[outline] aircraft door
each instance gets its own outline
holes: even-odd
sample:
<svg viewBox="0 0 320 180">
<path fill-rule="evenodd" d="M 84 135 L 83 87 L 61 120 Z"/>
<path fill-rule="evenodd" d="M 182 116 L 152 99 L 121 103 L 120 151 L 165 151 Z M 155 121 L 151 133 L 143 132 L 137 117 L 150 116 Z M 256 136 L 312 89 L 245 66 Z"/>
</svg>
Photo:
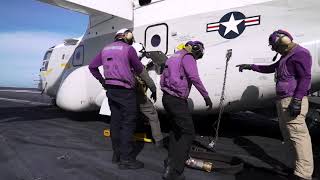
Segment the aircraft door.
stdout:
<svg viewBox="0 0 320 180">
<path fill-rule="evenodd" d="M 144 46 L 145 44 L 146 51 L 160 51 L 164 53 L 165 54 L 167 54 L 168 50 L 168 25 L 164 23 L 160 23 L 162 24 L 157 24 L 149 26 L 146 28 L 145 33 Z"/>
</svg>

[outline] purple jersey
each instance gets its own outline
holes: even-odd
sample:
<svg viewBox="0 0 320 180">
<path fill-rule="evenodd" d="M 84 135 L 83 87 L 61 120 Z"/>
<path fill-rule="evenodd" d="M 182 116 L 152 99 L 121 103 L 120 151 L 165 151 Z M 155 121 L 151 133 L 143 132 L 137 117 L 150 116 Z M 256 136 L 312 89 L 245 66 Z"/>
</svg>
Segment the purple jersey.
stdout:
<svg viewBox="0 0 320 180">
<path fill-rule="evenodd" d="M 135 84 L 134 73 L 138 75 L 142 72 L 143 66 L 140 61 L 136 53 L 135 49 L 131 46 L 121 41 L 116 41 L 104 47 L 100 53 L 92 60 L 89 66 L 89 69 L 93 76 L 101 82 L 104 80 L 105 84 L 121 86 L 127 88 L 134 88 Z M 97 68 L 103 64 L 104 72 L 104 78 L 101 74 Z"/>
<path fill-rule="evenodd" d="M 207 97 L 209 96 L 199 76 L 196 61 L 191 54 L 190 54 L 185 50 L 181 50 L 172 55 L 166 62 L 165 68 L 163 73 L 161 76 L 161 80 L 160 82 L 162 91 L 163 91 L 174 96 L 186 99 L 188 98 L 192 84 L 196 87 L 203 97 Z"/>
<path fill-rule="evenodd" d="M 281 57 L 280 60 L 273 64 L 269 65 L 253 65 L 252 70 L 263 73 L 272 73 L 276 72 L 276 77 L 277 81 L 276 88 L 277 95 L 279 98 L 292 97 L 302 100 L 303 96 L 306 96 L 311 85 L 311 73 L 312 59 L 310 54 L 308 50 L 298 45 L 290 52 L 286 55 Z"/>
</svg>

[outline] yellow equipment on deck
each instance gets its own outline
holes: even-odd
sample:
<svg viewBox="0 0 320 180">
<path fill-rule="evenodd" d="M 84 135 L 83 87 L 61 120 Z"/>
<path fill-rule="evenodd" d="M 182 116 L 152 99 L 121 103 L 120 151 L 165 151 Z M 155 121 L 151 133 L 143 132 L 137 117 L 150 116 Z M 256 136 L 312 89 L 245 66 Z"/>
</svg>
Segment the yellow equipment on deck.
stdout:
<svg viewBox="0 0 320 180">
<path fill-rule="evenodd" d="M 151 141 L 153 140 L 147 137 L 147 133 L 135 133 L 134 135 L 135 141 L 143 141 L 149 143 L 153 142 Z M 109 137 L 110 137 L 111 134 L 110 129 L 105 129 L 104 132 L 104 136 Z"/>
</svg>

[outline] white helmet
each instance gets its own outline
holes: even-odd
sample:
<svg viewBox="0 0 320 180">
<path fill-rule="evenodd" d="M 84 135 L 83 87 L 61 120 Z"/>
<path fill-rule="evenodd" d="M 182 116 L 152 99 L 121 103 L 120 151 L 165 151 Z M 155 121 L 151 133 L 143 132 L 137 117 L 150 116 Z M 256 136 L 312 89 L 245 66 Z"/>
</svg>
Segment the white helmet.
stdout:
<svg viewBox="0 0 320 180">
<path fill-rule="evenodd" d="M 132 31 L 126 28 L 122 28 L 124 29 L 121 29 L 117 31 L 115 36 L 115 40 L 122 39 L 126 42 L 131 45 L 134 41 L 134 39 Z"/>
<path fill-rule="evenodd" d="M 125 34 L 125 33 L 130 31 L 131 32 L 129 29 L 125 28 L 122 28 L 124 29 L 121 29 L 116 32 L 116 36 L 119 35 Z"/>
</svg>

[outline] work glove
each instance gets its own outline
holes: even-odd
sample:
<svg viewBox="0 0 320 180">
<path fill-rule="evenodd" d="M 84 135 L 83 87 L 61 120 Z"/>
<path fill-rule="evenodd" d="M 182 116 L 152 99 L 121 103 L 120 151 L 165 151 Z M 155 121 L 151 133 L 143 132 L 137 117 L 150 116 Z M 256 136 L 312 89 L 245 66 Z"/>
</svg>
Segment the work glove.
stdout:
<svg viewBox="0 0 320 180">
<path fill-rule="evenodd" d="M 302 104 L 301 100 L 294 98 L 291 101 L 291 102 L 288 107 L 288 109 L 290 116 L 295 117 L 299 115 L 301 111 L 301 104 Z"/>
<path fill-rule="evenodd" d="M 157 99 L 156 91 L 153 91 L 150 97 L 150 98 L 154 100 L 155 103 Z"/>
<path fill-rule="evenodd" d="M 207 107 L 208 105 L 208 109 L 206 110 L 208 110 L 212 109 L 212 105 L 213 105 L 211 100 L 210 97 L 206 97 L 204 98 L 205 102 Z"/>
<path fill-rule="evenodd" d="M 236 65 L 236 67 L 239 67 L 239 72 L 243 72 L 243 70 L 247 69 L 248 70 L 252 70 L 252 64 L 238 64 L 240 65 Z"/>
</svg>

